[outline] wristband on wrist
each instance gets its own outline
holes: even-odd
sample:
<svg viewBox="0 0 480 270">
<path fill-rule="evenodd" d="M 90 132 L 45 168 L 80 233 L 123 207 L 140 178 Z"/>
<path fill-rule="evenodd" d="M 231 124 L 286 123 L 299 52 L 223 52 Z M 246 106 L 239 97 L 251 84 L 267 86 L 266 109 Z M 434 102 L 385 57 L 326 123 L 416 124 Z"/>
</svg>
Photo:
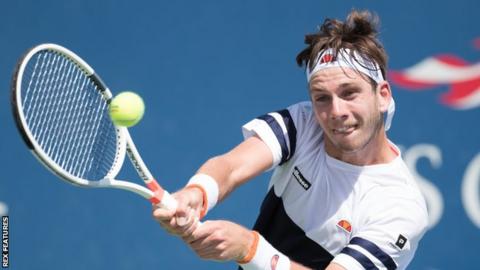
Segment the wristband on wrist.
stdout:
<svg viewBox="0 0 480 270">
<path fill-rule="evenodd" d="M 203 203 L 202 210 L 200 215 L 200 219 L 204 217 L 207 213 L 209 211 L 215 206 L 218 200 L 219 192 L 219 188 L 217 183 L 215 179 L 210 176 L 206 174 L 197 174 L 192 176 L 186 186 L 188 188 L 198 188 L 202 192 L 203 198 Z"/>
<path fill-rule="evenodd" d="M 255 231 L 251 231 L 252 234 L 254 238 L 254 240 L 247 253 L 245 257 L 237 262 L 239 264 L 245 264 L 250 262 L 253 258 L 256 252 L 258 246 L 259 238 L 259 233 Z"/>
<path fill-rule="evenodd" d="M 255 234 L 254 242 L 250 248 L 245 258 L 237 262 L 244 270 L 268 270 L 272 269 L 279 270 L 290 270 L 290 262 L 289 258 L 277 250 L 269 243 L 256 231 L 251 231 Z"/>
</svg>

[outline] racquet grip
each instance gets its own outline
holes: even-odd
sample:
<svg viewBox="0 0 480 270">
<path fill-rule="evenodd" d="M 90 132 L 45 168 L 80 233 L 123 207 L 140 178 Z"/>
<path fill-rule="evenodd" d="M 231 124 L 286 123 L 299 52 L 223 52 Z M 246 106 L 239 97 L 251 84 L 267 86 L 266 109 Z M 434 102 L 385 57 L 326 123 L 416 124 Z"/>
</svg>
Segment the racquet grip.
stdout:
<svg viewBox="0 0 480 270">
<path fill-rule="evenodd" d="M 151 180 L 146 181 L 146 186 L 153 192 L 152 196 L 149 200 L 154 204 L 159 206 L 162 208 L 175 211 L 177 209 L 178 205 L 177 201 L 165 190 L 160 186 L 156 180 L 152 178 Z"/>
<path fill-rule="evenodd" d="M 174 211 L 176 210 L 178 206 L 178 202 L 166 191 L 165 192 L 164 190 L 163 195 L 160 201 L 157 205 L 165 209 Z"/>
<path fill-rule="evenodd" d="M 156 201 L 160 201 L 155 205 L 161 206 L 159 207 L 169 210 L 175 211 L 178 207 L 178 203 L 175 199 L 171 194 L 164 190 L 163 191 L 160 199 L 157 197 L 153 197 L 156 198 Z M 177 217 L 177 225 L 182 226 L 188 223 L 189 218 L 187 217 Z M 199 226 L 203 224 L 198 219 L 197 224 L 198 222 L 197 226 Z"/>
</svg>

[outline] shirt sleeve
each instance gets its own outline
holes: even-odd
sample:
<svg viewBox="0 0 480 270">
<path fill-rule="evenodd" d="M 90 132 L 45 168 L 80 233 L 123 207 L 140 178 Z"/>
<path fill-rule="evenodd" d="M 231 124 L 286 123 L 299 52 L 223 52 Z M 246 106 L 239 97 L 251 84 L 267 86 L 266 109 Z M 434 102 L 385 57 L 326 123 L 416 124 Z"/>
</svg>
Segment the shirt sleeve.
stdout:
<svg viewBox="0 0 480 270">
<path fill-rule="evenodd" d="M 364 218 L 364 222 L 358 230 L 354 232 L 349 243 L 332 261 L 340 265 L 349 270 L 364 269 L 405 269 L 412 259 L 417 248 L 419 242 L 426 230 L 428 223 L 428 218 L 425 207 L 414 200 L 406 198 L 382 198 L 377 196 L 377 204 L 372 205 L 367 209 L 367 213 Z"/>
<path fill-rule="evenodd" d="M 281 110 L 262 115 L 245 124 L 242 128 L 243 135 L 245 139 L 255 135 L 261 138 L 269 148 L 273 157 L 273 168 L 286 162 L 291 159 L 295 152 L 299 136 L 299 132 L 305 121 L 305 110 L 309 108 L 308 106 L 309 102 L 302 102 L 290 106 L 286 109 Z"/>
</svg>

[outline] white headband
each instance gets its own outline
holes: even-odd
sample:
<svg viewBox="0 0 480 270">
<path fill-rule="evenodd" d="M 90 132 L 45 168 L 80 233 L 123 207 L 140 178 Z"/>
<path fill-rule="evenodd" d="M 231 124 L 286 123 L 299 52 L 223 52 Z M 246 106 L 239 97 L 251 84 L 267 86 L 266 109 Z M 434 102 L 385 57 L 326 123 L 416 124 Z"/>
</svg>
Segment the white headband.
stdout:
<svg viewBox="0 0 480 270">
<path fill-rule="evenodd" d="M 314 62 L 314 66 L 310 69 L 310 63 L 307 63 L 306 74 L 308 83 L 312 79 L 313 75 L 319 71 L 327 68 L 338 67 L 344 67 L 353 69 L 366 75 L 372 79 L 377 83 L 379 83 L 385 80 L 379 66 L 373 59 L 371 60 L 364 57 L 355 51 L 351 55 L 351 50 L 347 48 L 343 48 L 337 51 L 337 55 L 335 56 L 333 49 L 329 48 L 319 52 Z M 392 98 L 386 113 L 385 122 L 385 130 L 388 130 L 391 126 L 391 124 L 395 110 L 395 102 Z"/>
<path fill-rule="evenodd" d="M 347 48 L 343 48 L 337 51 L 336 57 L 333 49 L 329 48 L 319 52 L 315 61 L 314 66 L 310 70 L 310 63 L 307 63 L 307 70 L 306 68 L 307 79 L 309 83 L 313 75 L 319 71 L 327 68 L 338 67 L 345 67 L 353 69 L 366 75 L 371 78 L 378 83 L 384 81 L 384 79 L 378 64 L 373 60 L 368 59 L 362 56 L 355 51 L 351 55 L 351 50 Z"/>
</svg>

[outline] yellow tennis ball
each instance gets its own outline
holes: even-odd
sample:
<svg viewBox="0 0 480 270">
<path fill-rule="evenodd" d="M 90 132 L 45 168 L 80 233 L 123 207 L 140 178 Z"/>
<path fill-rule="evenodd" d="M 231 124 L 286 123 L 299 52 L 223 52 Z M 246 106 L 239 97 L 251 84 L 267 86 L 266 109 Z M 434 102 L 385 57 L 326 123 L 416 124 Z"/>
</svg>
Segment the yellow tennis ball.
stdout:
<svg viewBox="0 0 480 270">
<path fill-rule="evenodd" d="M 145 108 L 144 103 L 141 97 L 137 94 L 133 92 L 127 91 L 119 94 L 112 99 L 109 106 L 109 113 L 111 118 L 115 125 L 120 126 L 126 127 L 130 127 L 136 124 L 140 121 L 143 116 Z"/>
</svg>

